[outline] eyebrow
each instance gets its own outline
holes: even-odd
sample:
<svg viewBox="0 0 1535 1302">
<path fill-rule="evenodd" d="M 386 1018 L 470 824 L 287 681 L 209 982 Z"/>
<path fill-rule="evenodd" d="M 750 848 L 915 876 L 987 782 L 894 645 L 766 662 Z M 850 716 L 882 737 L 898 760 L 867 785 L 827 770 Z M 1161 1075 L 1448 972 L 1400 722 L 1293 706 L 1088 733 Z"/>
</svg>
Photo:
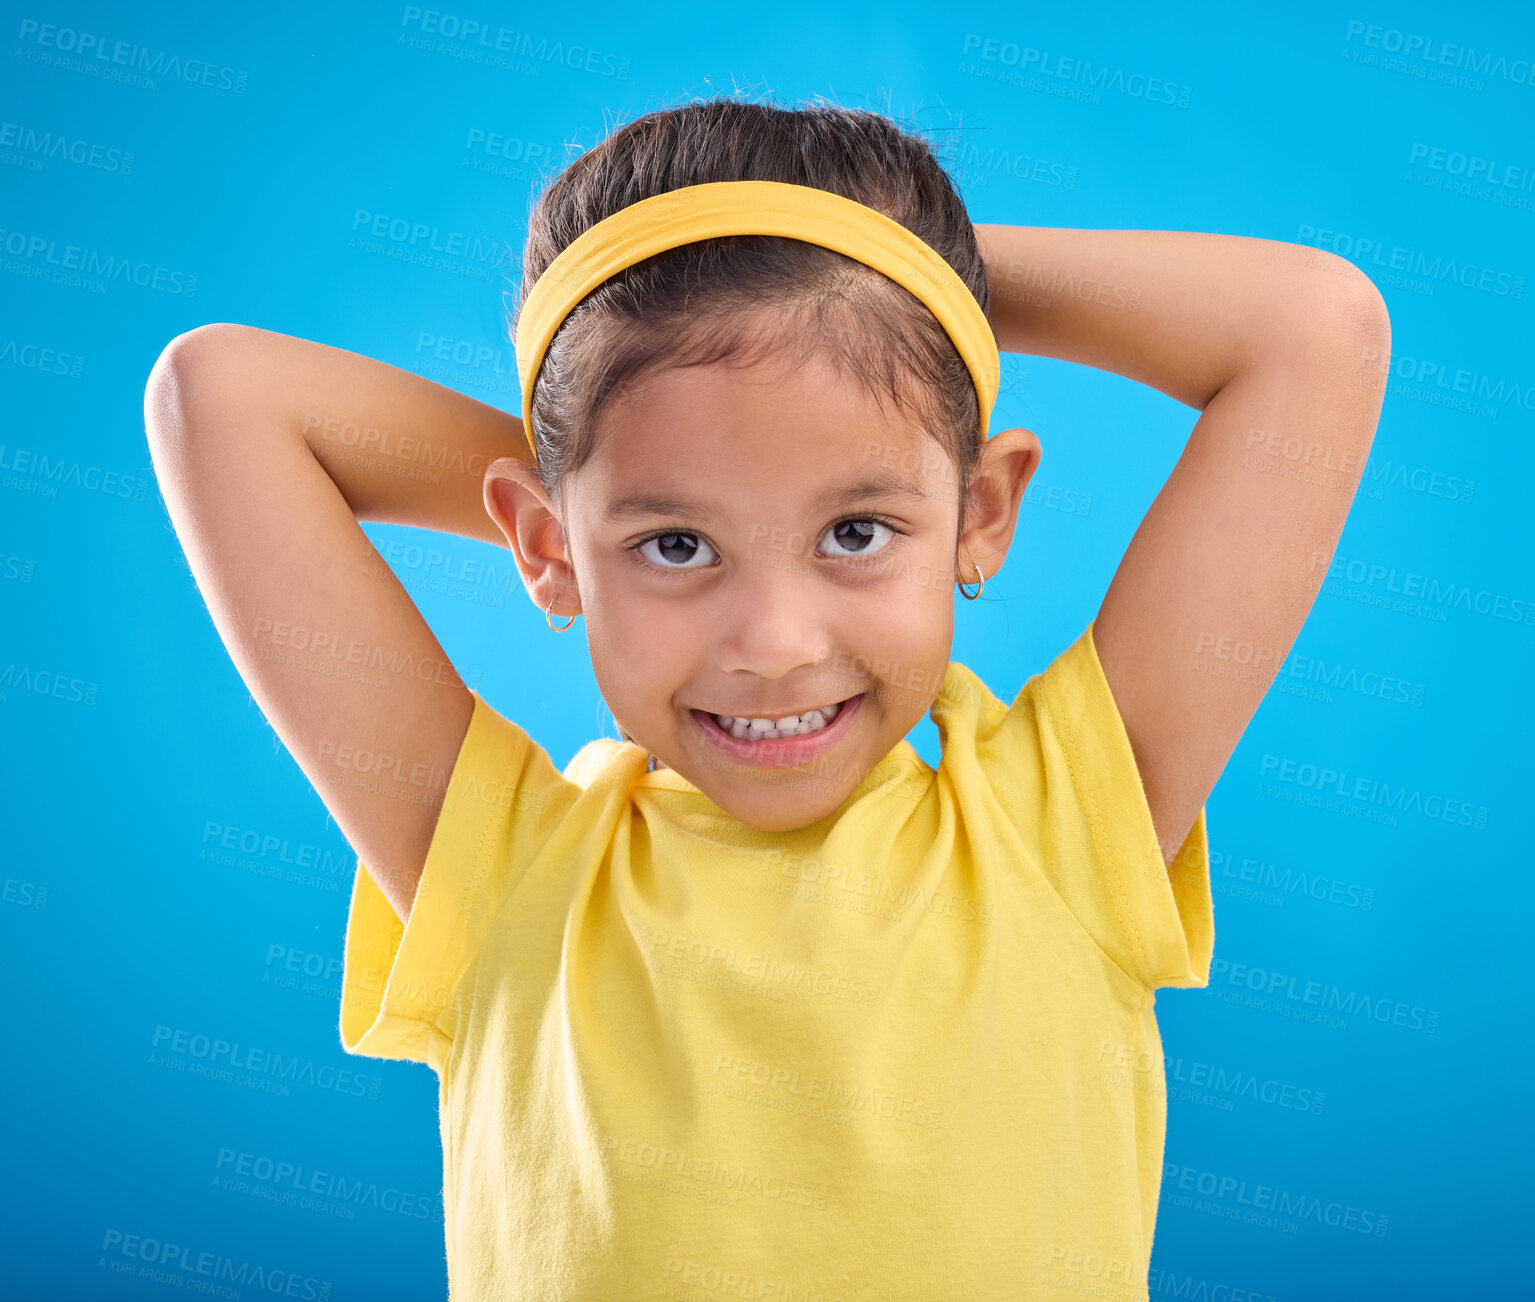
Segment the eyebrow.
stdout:
<svg viewBox="0 0 1535 1302">
<path fill-rule="evenodd" d="M 809 503 L 809 510 L 819 512 L 839 504 L 877 497 L 899 497 L 914 501 L 926 500 L 927 492 L 923 486 L 889 472 L 880 472 L 822 490 Z M 606 522 L 658 516 L 684 517 L 709 522 L 719 519 L 719 513 L 704 505 L 663 494 L 643 492 L 626 496 L 610 504 L 602 514 Z"/>
</svg>

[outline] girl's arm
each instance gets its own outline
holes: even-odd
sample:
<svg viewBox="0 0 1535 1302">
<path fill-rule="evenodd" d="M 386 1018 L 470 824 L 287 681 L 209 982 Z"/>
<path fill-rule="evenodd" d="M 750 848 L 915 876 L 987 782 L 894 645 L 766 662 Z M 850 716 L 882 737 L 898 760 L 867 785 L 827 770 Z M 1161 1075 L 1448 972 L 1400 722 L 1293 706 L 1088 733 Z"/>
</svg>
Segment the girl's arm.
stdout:
<svg viewBox="0 0 1535 1302">
<path fill-rule="evenodd" d="M 1383 300 L 1367 276 L 1336 255 L 1276 241 L 1190 232 L 1087 230 L 977 225 L 991 294 L 990 316 L 1001 349 L 1078 362 L 1147 383 L 1201 412 L 1180 459 L 1136 531 L 1103 601 L 1094 628 L 1098 652 L 1135 754 L 1165 860 L 1172 861 L 1304 623 L 1325 576 L 1366 463 L 1383 401 L 1391 328 Z"/>
<path fill-rule="evenodd" d="M 403 523 L 506 544 L 484 507 L 482 476 L 488 462 L 504 455 L 531 459 L 519 419 L 398 368 L 342 350 L 250 327 L 214 323 L 178 336 L 161 354 L 146 385 L 144 420 L 163 498 L 215 624 L 248 689 L 402 919 L 407 919 L 453 764 L 469 724 L 473 700 L 414 604 L 358 525 L 362 519 Z"/>
</svg>

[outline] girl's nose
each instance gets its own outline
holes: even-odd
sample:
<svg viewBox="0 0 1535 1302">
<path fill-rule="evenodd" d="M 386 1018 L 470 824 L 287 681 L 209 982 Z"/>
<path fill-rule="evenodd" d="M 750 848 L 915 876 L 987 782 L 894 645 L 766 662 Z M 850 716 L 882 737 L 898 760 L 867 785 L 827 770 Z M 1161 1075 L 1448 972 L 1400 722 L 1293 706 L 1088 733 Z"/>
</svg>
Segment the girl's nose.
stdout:
<svg viewBox="0 0 1535 1302">
<path fill-rule="evenodd" d="M 718 668 L 726 672 L 749 672 L 765 678 L 777 678 L 828 659 L 835 641 L 834 623 L 839 594 L 814 571 L 813 562 L 766 548 L 755 551 L 730 577 L 721 594 L 713 657 Z"/>
</svg>

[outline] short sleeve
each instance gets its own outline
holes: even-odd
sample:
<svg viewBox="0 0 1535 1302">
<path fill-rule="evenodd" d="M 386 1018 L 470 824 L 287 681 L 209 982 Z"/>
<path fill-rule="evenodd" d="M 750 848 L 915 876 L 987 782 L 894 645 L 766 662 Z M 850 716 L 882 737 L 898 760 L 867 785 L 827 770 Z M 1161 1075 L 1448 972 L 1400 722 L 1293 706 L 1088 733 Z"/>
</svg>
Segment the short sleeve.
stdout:
<svg viewBox="0 0 1535 1302">
<path fill-rule="evenodd" d="M 577 791 L 554 767 L 546 752 L 473 691 L 473 713 L 449 779 L 407 923 L 401 920 L 360 859 L 353 887 L 344 945 L 340 1034 L 346 1053 L 423 1062 L 439 1070 L 462 1017 L 473 1013 L 463 981 L 487 934 L 527 867 L 565 815 Z"/>
<path fill-rule="evenodd" d="M 1010 706 L 980 725 L 977 752 L 984 777 L 1050 884 L 1097 946 L 1130 977 L 1146 987 L 1205 987 L 1208 983 L 1214 935 L 1206 819 L 1203 807 L 1170 866 L 1164 863 L 1147 799 L 1125 726 L 1099 660 L 1091 625 L 1043 672 L 1029 679 Z"/>
<path fill-rule="evenodd" d="M 1201 987 L 1208 985 L 1214 933 L 1205 811 L 1203 807 L 1170 866 L 1163 860 L 1149 806 L 1125 726 L 1099 660 L 1091 622 L 1075 643 L 1040 676 L 1037 694 L 1045 727 L 1041 741 L 1058 782 L 1047 816 L 1057 845 L 1090 852 L 1062 855 L 1060 890 L 1089 930 L 1128 973 L 1148 986 Z"/>
</svg>

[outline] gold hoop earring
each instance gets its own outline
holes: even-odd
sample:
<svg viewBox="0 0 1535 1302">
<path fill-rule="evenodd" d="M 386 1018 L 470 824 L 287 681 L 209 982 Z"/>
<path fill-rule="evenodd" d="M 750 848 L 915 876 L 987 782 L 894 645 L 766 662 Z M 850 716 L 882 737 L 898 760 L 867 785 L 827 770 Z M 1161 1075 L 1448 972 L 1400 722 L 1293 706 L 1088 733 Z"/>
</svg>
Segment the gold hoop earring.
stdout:
<svg viewBox="0 0 1535 1302">
<path fill-rule="evenodd" d="M 573 625 L 580 612 L 578 612 L 570 617 L 569 622 L 562 626 L 558 627 L 554 626 L 550 617 L 552 605 L 552 597 L 545 609 L 546 622 L 551 630 L 557 632 L 568 631 Z"/>
<path fill-rule="evenodd" d="M 984 587 L 985 578 L 984 574 L 979 565 L 976 565 L 977 572 L 980 577 L 980 585 L 973 594 L 965 590 L 965 585 L 963 581 L 958 582 L 958 586 L 962 596 L 969 600 L 974 600 L 978 599 Z"/>
</svg>

